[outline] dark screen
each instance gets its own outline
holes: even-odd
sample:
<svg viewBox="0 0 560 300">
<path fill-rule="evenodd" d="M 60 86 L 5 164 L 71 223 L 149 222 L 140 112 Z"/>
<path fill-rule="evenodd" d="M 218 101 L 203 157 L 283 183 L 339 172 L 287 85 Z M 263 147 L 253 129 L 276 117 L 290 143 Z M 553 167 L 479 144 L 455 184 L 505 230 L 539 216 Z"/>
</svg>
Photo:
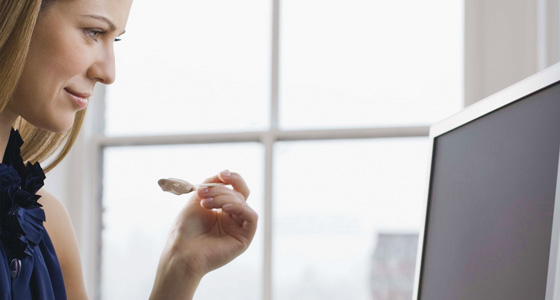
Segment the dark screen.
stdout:
<svg viewBox="0 0 560 300">
<path fill-rule="evenodd" d="M 551 86 L 438 137 L 434 141 L 434 149 L 419 295 L 421 300 L 478 300 L 501 299 L 513 300 L 544 299 L 547 278 L 548 262 L 560 146 L 560 83 Z"/>
</svg>

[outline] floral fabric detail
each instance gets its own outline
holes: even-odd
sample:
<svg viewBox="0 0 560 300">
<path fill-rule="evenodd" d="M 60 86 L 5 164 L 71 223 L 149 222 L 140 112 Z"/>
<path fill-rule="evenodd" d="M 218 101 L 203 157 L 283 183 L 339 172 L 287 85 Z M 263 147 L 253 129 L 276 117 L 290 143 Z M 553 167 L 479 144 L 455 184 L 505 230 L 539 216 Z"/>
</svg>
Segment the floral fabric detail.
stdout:
<svg viewBox="0 0 560 300">
<path fill-rule="evenodd" d="M 0 169 L 0 235 L 8 252 L 11 257 L 21 259 L 32 255 L 35 248 L 41 240 L 44 229 L 43 223 L 45 220 L 45 215 L 41 205 L 36 201 L 41 197 L 35 193 L 44 185 L 45 174 L 37 161 L 34 165 L 28 162 L 25 166 L 21 157 L 20 150 L 23 141 L 18 131 L 12 129 Z"/>
</svg>

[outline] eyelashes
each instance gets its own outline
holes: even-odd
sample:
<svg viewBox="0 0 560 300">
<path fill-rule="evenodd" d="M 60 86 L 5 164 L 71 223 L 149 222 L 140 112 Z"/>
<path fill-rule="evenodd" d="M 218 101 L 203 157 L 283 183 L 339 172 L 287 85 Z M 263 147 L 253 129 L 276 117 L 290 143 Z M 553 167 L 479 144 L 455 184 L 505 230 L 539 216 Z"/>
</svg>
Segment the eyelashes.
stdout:
<svg viewBox="0 0 560 300">
<path fill-rule="evenodd" d="M 106 31 L 98 29 L 92 29 L 86 28 L 85 30 L 84 28 L 84 33 L 91 39 L 97 42 L 99 37 L 102 35 L 106 33 Z"/>
<path fill-rule="evenodd" d="M 96 42 L 98 42 L 99 38 L 105 34 L 107 33 L 107 31 L 99 29 L 95 29 L 87 28 L 83 30 L 88 37 Z M 123 39 L 119 38 L 115 38 L 114 41 L 117 42 L 121 41 Z"/>
</svg>

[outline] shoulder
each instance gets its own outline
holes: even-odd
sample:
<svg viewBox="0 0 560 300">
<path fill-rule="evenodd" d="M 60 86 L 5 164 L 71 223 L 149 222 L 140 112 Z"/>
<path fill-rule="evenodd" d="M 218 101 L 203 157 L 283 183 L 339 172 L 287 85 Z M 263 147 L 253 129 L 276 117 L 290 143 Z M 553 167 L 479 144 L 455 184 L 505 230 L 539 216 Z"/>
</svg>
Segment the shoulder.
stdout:
<svg viewBox="0 0 560 300">
<path fill-rule="evenodd" d="M 46 220 L 44 225 L 48 232 L 51 239 L 55 238 L 59 235 L 68 235 L 64 233 L 73 233 L 70 217 L 67 210 L 60 200 L 50 193 L 44 189 L 41 189 L 36 193 L 42 197 L 38 201 L 43 207 L 46 216 Z"/>
<path fill-rule="evenodd" d="M 44 189 L 41 189 L 36 193 L 42 197 L 38 201 L 44 208 L 46 219 L 44 223 L 44 226 L 52 241 L 62 267 L 62 265 L 67 257 L 67 254 L 72 254 L 73 249 L 69 248 L 70 243 L 77 243 L 76 235 L 75 235 L 71 220 L 67 210 L 63 203 L 53 195 Z"/>
<path fill-rule="evenodd" d="M 68 299 L 87 299 L 83 278 L 81 262 L 77 240 L 68 211 L 60 200 L 43 188 L 36 193 L 41 196 L 38 202 L 42 205 L 45 212 L 46 219 L 44 226 L 51 239 L 57 255 L 63 275 Z"/>
</svg>

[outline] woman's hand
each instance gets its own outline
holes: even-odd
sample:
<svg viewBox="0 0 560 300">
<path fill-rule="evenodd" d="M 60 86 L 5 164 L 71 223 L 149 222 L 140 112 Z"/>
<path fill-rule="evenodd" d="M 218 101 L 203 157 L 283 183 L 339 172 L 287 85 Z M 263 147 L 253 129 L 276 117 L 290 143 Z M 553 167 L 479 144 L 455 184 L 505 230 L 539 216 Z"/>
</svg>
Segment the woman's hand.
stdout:
<svg viewBox="0 0 560 300">
<path fill-rule="evenodd" d="M 225 171 L 204 181 L 206 183 L 223 183 L 230 184 L 233 189 L 224 186 L 202 187 L 198 189 L 178 215 L 175 221 L 160 260 L 153 291 L 150 299 L 191 299 L 200 280 L 205 274 L 228 263 L 247 249 L 255 234 L 258 217 L 255 211 L 245 203 L 249 195 L 249 190 L 243 178 L 239 174 Z"/>
</svg>

